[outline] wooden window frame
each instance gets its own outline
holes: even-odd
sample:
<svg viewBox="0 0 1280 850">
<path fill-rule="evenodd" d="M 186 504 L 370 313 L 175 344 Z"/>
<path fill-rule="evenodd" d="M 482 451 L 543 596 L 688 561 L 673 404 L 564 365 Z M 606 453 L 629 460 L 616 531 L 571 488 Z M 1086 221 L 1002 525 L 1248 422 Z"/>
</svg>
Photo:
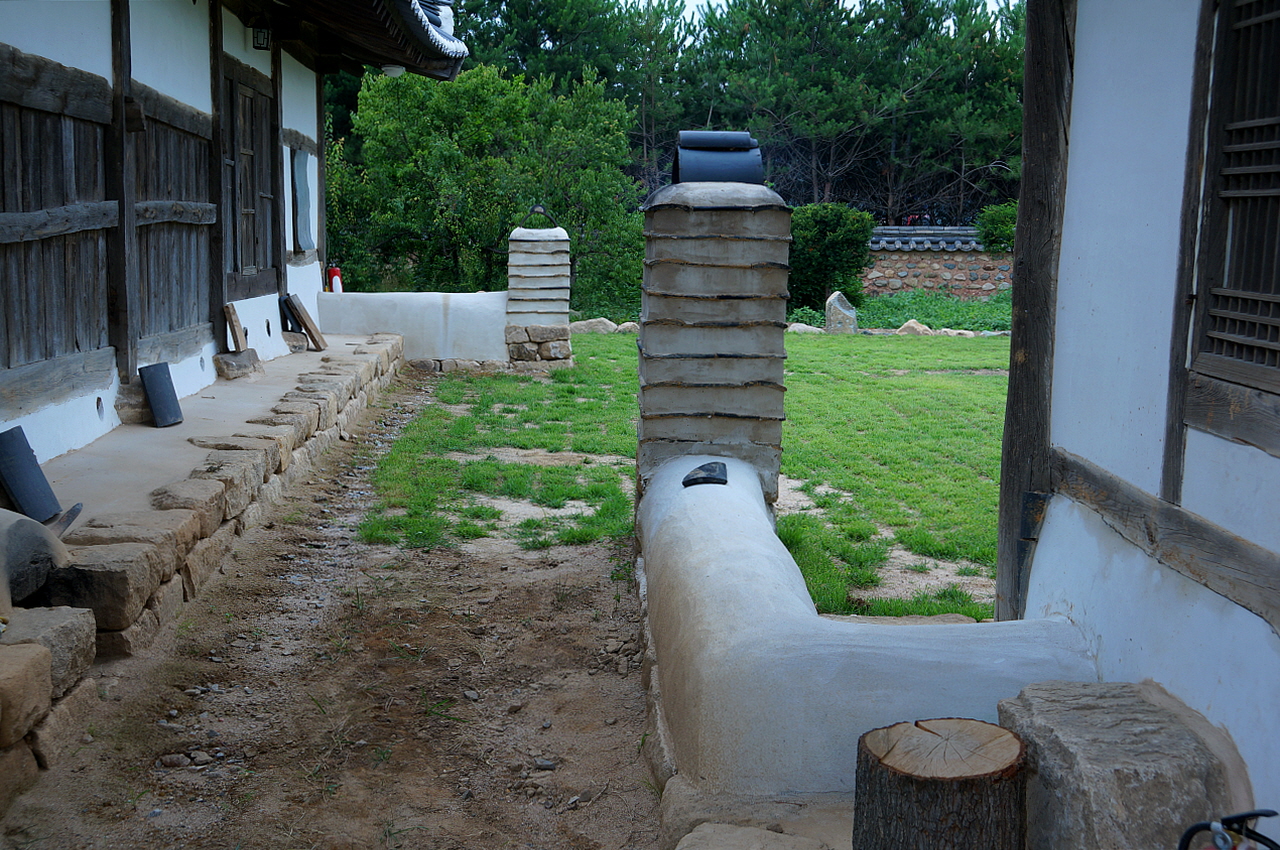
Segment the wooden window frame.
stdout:
<svg viewBox="0 0 1280 850">
<path fill-rule="evenodd" d="M 223 55 L 223 99 L 221 153 L 225 178 L 223 182 L 224 234 L 223 264 L 227 282 L 227 300 L 232 301 L 281 293 L 284 259 L 281 232 L 283 194 L 281 185 L 282 157 L 280 138 L 278 93 L 271 78 L 227 55 Z M 245 159 L 239 155 L 242 149 L 252 151 L 252 173 L 243 171 Z M 243 97 L 251 101 L 250 126 L 246 128 L 242 111 Z M 253 216 L 252 233 L 244 230 L 246 215 L 251 209 Z M 245 193 L 253 195 L 253 204 L 244 204 Z M 249 262 L 246 253 L 252 253 L 254 262 Z"/>
<path fill-rule="evenodd" d="M 1184 231 L 1185 253 L 1191 257 L 1190 280 L 1183 299 L 1188 306 L 1190 345 L 1183 349 L 1185 392 L 1183 420 L 1186 426 L 1250 445 L 1280 458 L 1280 362 L 1266 364 L 1249 362 L 1210 351 L 1208 344 L 1215 320 L 1231 313 L 1225 302 L 1234 298 L 1260 303 L 1273 302 L 1272 312 L 1280 318 L 1280 286 L 1273 284 L 1275 295 L 1232 287 L 1227 275 L 1232 265 L 1263 260 L 1256 273 L 1264 280 L 1274 280 L 1280 271 L 1280 257 L 1266 258 L 1267 242 L 1251 243 L 1232 251 L 1232 216 L 1236 200 L 1247 196 L 1268 197 L 1257 190 L 1227 186 L 1223 168 L 1238 174 L 1243 168 L 1228 168 L 1230 111 L 1238 95 L 1235 58 L 1240 55 L 1231 14 L 1238 9 L 1249 10 L 1233 0 L 1207 2 L 1202 21 L 1202 42 L 1211 45 L 1211 53 L 1197 85 L 1192 130 L 1201 132 L 1193 137 L 1192 160 L 1203 162 L 1203 176 L 1194 210 L 1195 224 Z M 1275 104 L 1270 126 L 1276 127 L 1271 144 L 1280 144 L 1280 104 Z M 1180 502 L 1180 475 L 1173 475 L 1173 487 L 1166 487 L 1165 497 Z M 1274 349 L 1278 342 L 1255 335 L 1246 337 Z M 1254 86 L 1274 86 L 1274 81 L 1252 80 Z M 1232 124 L 1265 126 L 1256 120 Z M 1261 40 L 1254 45 L 1259 52 L 1267 50 Z M 1185 440 L 1177 440 L 1176 449 L 1185 450 Z"/>
</svg>

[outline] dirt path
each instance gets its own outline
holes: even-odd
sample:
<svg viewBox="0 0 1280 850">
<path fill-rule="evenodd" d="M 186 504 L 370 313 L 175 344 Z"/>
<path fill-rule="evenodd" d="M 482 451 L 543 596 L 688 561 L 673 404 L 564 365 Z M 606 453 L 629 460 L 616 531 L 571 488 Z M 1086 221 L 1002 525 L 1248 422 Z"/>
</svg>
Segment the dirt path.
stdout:
<svg viewBox="0 0 1280 850">
<path fill-rule="evenodd" d="M 0 846 L 43 848 L 539 848 L 644 848 L 657 846 L 657 799 L 638 751 L 645 705 L 639 672 L 639 616 L 632 587 L 610 577 L 625 560 L 599 546 L 561 547 L 528 553 L 498 538 L 434 553 L 364 545 L 353 532 L 371 499 L 369 454 L 387 445 L 418 405 L 431 402 L 428 382 L 397 383 L 356 439 L 331 451 L 312 477 L 277 507 L 270 522 L 239 539 L 219 579 L 188 606 L 145 655 L 94 668 L 100 701 L 83 720 L 81 745 L 49 770 L 0 822 Z"/>
</svg>

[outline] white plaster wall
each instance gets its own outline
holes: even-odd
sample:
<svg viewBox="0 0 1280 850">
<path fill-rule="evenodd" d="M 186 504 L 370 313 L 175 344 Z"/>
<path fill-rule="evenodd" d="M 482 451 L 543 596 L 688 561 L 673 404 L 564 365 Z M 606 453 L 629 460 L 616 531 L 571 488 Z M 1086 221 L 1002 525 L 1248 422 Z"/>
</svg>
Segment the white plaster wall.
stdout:
<svg viewBox="0 0 1280 850">
<path fill-rule="evenodd" d="M 1082 629 L 1095 654 L 1104 681 L 1155 681 L 1232 737 L 1248 766 L 1257 805 L 1274 808 L 1280 800 L 1280 637 L 1261 618 L 1157 562 L 1116 534 L 1092 511 L 1058 495 L 1052 500 L 1035 554 L 1026 610 L 1027 617 L 1065 616 Z"/>
<path fill-rule="evenodd" d="M 271 51 L 256 50 L 246 43 L 247 28 L 232 12 L 223 9 L 223 46 L 226 53 L 259 71 L 268 77 L 272 77 Z"/>
<path fill-rule="evenodd" d="M 286 268 L 288 292 L 299 297 L 304 307 L 316 322 L 320 324 L 317 297 L 323 289 L 323 270 L 318 261 L 304 266 L 290 266 Z"/>
<path fill-rule="evenodd" d="M 281 80 L 282 102 L 282 127 L 299 131 L 315 141 L 319 141 L 317 105 L 317 75 L 288 53 L 282 53 Z"/>
<path fill-rule="evenodd" d="M 1187 430 L 1182 506 L 1252 542 L 1280 554 L 1280 459 L 1255 448 L 1223 439 L 1194 429 Z"/>
<path fill-rule="evenodd" d="M 322 332 L 352 335 L 385 332 L 401 334 L 404 338 L 405 359 L 440 359 L 509 360 L 505 337 L 507 292 L 454 294 L 431 292 L 361 293 L 323 293 L 318 294 L 318 319 Z"/>
<path fill-rule="evenodd" d="M 130 3 L 130 17 L 132 48 L 132 74 L 137 81 L 207 113 L 212 113 L 212 100 L 210 68 L 209 8 L 205 0 L 148 0 Z"/>
<path fill-rule="evenodd" d="M 1195 41 L 1200 0 L 1079 0 L 1066 198 L 1060 259 L 1050 441 L 1108 469 L 1148 492 L 1159 492 L 1165 421 L 1170 329 L 1174 298 Z"/>
<path fill-rule="evenodd" d="M 0 423 L 0 432 L 20 425 L 40 463 L 89 444 L 121 424 L 115 410 L 115 403 L 120 387 L 119 378 L 114 376 L 111 385 L 70 400 L 38 409 L 26 415 Z M 170 371 L 176 394 L 180 400 L 197 392 L 213 383 L 217 379 L 212 359 L 217 350 L 211 341 L 199 354 L 177 362 L 170 362 Z M 151 365 L 142 361 L 139 366 Z"/>
<path fill-rule="evenodd" d="M 25 52 L 38 55 L 112 80 L 110 13 L 110 0 L 0 0 L 0 40 Z"/>
<path fill-rule="evenodd" d="M 121 424 L 114 407 L 120 384 L 118 377 L 114 376 L 111 385 L 84 396 L 39 409 L 18 418 L 0 423 L 0 432 L 20 425 L 39 463 L 91 443 Z"/>
<path fill-rule="evenodd" d="M 233 302 L 239 319 L 247 335 L 248 347 L 255 349 L 261 360 L 268 360 L 291 353 L 281 334 L 282 328 L 279 305 L 279 296 L 272 294 Z M 232 350 L 228 336 L 226 350 Z"/>
</svg>

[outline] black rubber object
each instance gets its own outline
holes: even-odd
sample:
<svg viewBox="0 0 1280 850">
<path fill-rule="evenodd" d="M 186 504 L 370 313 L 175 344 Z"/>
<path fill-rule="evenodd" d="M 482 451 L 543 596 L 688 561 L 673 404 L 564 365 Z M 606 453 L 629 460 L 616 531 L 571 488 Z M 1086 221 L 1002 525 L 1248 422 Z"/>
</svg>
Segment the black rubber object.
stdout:
<svg viewBox="0 0 1280 850">
<path fill-rule="evenodd" d="M 138 372 L 142 382 L 153 417 L 155 427 L 166 427 L 181 423 L 183 416 L 172 380 L 168 362 L 161 362 L 155 364 L 139 368 Z"/>
<path fill-rule="evenodd" d="M 37 461 L 21 425 L 0 433 L 0 484 L 17 511 L 39 522 L 45 522 L 61 513 L 61 507 Z"/>
</svg>

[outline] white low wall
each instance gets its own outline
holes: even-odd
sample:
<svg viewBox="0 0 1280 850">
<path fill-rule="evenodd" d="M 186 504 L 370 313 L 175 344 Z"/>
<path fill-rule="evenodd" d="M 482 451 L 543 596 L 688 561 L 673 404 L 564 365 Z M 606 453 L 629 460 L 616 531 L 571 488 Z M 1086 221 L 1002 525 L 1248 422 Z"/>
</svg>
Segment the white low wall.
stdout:
<svg viewBox="0 0 1280 850">
<path fill-rule="evenodd" d="M 396 292 L 392 293 L 322 293 L 317 294 L 318 322 L 323 333 L 356 334 L 387 332 L 403 335 L 406 360 L 437 359 L 508 360 L 508 351 L 504 336 L 507 322 L 507 292 L 481 293 Z"/>
<path fill-rule="evenodd" d="M 775 535 L 756 471 L 742 460 L 690 455 L 665 462 L 654 473 L 639 507 L 637 531 L 644 561 L 650 629 L 655 646 L 663 715 L 671 737 L 667 744 L 681 775 L 706 793 L 749 795 L 806 794 L 852 790 L 854 783 L 857 740 L 867 730 L 899 721 L 944 716 L 965 716 L 996 722 L 998 700 L 1016 695 L 1027 683 L 1049 680 L 1097 681 L 1098 674 L 1081 633 L 1064 618 L 963 625 L 888 626 L 832 621 L 818 616 L 795 561 Z M 684 474 L 713 459 L 727 464 L 729 484 L 682 487 Z"/>
</svg>

